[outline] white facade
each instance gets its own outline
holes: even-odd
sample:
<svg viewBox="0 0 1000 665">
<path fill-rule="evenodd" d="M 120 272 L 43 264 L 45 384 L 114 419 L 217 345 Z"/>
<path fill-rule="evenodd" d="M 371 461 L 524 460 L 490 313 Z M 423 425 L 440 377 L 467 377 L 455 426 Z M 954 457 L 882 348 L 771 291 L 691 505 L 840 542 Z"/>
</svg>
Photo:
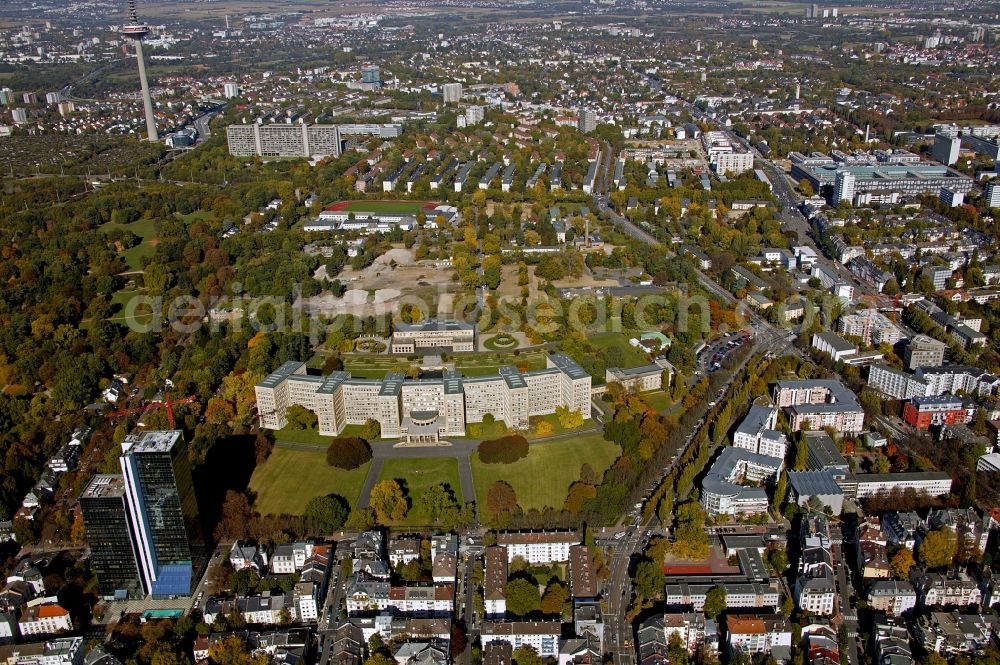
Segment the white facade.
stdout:
<svg viewBox="0 0 1000 665">
<path fill-rule="evenodd" d="M 569 561 L 570 557 L 570 548 L 580 542 L 578 534 L 571 532 L 507 532 L 498 534 L 497 539 L 497 544 L 506 548 L 508 563 L 513 562 L 515 558 L 520 557 L 532 565 Z"/>
<path fill-rule="evenodd" d="M 486 622 L 481 625 L 481 638 L 483 646 L 493 642 L 508 642 L 514 650 L 526 645 L 533 647 L 541 658 L 558 658 L 561 629 L 561 623 L 557 621 L 537 621 L 535 622 Z"/>
</svg>

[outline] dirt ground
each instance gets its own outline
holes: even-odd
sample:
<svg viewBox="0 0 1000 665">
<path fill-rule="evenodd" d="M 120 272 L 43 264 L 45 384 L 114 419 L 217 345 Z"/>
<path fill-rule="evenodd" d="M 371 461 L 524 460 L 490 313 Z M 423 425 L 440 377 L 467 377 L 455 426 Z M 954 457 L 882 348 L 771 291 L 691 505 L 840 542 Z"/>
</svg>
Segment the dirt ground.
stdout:
<svg viewBox="0 0 1000 665">
<path fill-rule="evenodd" d="M 606 287 L 616 287 L 620 285 L 618 279 L 600 279 L 595 277 L 587 267 L 579 278 L 567 277 L 553 282 L 553 285 L 557 288 Z"/>
<path fill-rule="evenodd" d="M 359 316 L 379 315 L 385 313 L 397 313 L 401 304 L 399 299 L 419 293 L 421 298 L 432 298 L 434 307 L 450 309 L 453 295 L 449 292 L 458 286 L 453 282 L 454 271 L 450 268 L 437 265 L 435 261 L 415 261 L 412 251 L 402 248 L 394 248 L 379 257 L 369 266 L 357 272 L 347 265 L 337 277 L 348 288 L 342 298 L 337 298 L 327 292 L 304 300 L 302 305 L 308 310 L 330 315 L 349 313 Z"/>
</svg>

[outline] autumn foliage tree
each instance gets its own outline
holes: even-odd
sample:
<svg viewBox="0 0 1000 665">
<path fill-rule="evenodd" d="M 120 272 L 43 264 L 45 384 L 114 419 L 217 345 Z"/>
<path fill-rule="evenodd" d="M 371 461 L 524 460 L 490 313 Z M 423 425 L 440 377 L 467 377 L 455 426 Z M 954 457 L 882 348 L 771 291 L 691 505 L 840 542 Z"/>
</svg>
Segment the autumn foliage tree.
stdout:
<svg viewBox="0 0 1000 665">
<path fill-rule="evenodd" d="M 505 520 L 517 508 L 517 501 L 514 489 L 507 483 L 499 479 L 488 488 L 486 499 L 486 509 L 487 517 L 492 523 L 496 524 Z"/>
<path fill-rule="evenodd" d="M 389 522 L 402 520 L 407 515 L 408 505 L 398 481 L 387 479 L 378 482 L 373 488 L 370 495 L 370 506 L 374 511 L 379 522 L 384 524 Z"/>
</svg>

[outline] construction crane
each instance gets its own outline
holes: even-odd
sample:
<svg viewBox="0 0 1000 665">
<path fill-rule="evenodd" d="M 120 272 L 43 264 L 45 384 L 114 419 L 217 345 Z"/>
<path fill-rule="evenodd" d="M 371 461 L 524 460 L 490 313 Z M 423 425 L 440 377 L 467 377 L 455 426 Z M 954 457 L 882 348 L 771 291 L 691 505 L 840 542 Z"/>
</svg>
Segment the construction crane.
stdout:
<svg viewBox="0 0 1000 665">
<path fill-rule="evenodd" d="M 175 429 L 175 422 L 173 412 L 173 407 L 194 402 L 195 396 L 189 396 L 181 399 L 175 400 L 154 401 L 143 406 L 118 410 L 106 414 L 107 418 L 112 419 L 128 415 L 137 414 L 143 414 L 161 408 L 165 408 L 170 429 Z"/>
</svg>

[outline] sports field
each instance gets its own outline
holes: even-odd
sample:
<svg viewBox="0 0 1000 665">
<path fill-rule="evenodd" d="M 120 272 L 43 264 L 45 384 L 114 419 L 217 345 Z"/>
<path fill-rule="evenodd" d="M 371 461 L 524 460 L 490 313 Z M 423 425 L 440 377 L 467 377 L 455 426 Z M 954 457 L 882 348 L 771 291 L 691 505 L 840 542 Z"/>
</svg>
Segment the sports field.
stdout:
<svg viewBox="0 0 1000 665">
<path fill-rule="evenodd" d="M 330 211 L 366 212 L 375 213 L 384 213 L 391 214 L 395 213 L 416 215 L 419 211 L 433 209 L 437 204 L 424 201 L 401 201 L 358 200 L 338 202 L 326 208 Z"/>
<path fill-rule="evenodd" d="M 302 514 L 308 501 L 314 497 L 333 493 L 343 496 L 352 506 L 356 504 L 363 484 L 369 470 L 370 462 L 354 470 L 347 471 L 328 466 L 325 457 L 325 450 L 320 448 L 315 452 L 275 447 L 271 455 L 265 463 L 256 467 L 248 488 L 257 494 L 255 508 L 262 514 Z"/>
<path fill-rule="evenodd" d="M 600 479 L 621 452 L 620 446 L 604 439 L 600 432 L 576 437 L 531 445 L 528 456 L 512 464 L 482 464 L 474 453 L 471 460 L 478 504 L 484 505 L 487 490 L 496 480 L 505 480 L 515 491 L 518 504 L 525 510 L 534 508 L 542 509 L 546 506 L 561 508 L 565 501 L 570 485 L 580 479 L 580 470 L 583 463 L 589 463 Z"/>
</svg>

